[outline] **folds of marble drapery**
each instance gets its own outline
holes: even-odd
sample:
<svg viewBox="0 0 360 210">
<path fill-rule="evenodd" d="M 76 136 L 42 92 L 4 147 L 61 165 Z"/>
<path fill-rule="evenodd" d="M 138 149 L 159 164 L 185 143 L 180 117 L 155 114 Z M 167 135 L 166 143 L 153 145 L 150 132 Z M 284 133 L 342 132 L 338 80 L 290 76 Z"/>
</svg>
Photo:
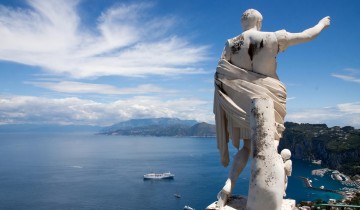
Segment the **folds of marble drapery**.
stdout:
<svg viewBox="0 0 360 210">
<path fill-rule="evenodd" d="M 284 119 L 286 112 L 286 89 L 283 83 L 276 79 L 237 67 L 222 58 L 218 64 L 215 76 L 214 110 L 216 124 L 217 140 L 217 144 L 221 157 L 221 161 L 224 166 L 228 166 L 229 160 L 228 143 L 230 138 L 235 147 L 239 148 L 240 139 L 250 139 L 250 130 L 249 121 L 250 105 L 253 98 L 270 98 L 274 103 L 275 125 L 275 140 L 279 140 L 284 130 Z"/>
</svg>

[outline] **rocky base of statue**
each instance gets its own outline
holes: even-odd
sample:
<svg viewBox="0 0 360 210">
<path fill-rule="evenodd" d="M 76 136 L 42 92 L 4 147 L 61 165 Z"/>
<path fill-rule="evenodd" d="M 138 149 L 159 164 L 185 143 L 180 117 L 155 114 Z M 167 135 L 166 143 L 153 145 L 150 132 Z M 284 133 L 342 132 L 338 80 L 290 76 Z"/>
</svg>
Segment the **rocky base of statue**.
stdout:
<svg viewBox="0 0 360 210">
<path fill-rule="evenodd" d="M 246 210 L 247 197 L 239 196 L 234 195 L 234 196 L 229 197 L 225 206 L 222 208 L 217 207 L 217 201 L 216 201 L 208 206 L 206 209 L 207 210 Z M 281 210 L 297 210 L 295 200 L 291 199 L 284 199 L 282 203 Z"/>
</svg>

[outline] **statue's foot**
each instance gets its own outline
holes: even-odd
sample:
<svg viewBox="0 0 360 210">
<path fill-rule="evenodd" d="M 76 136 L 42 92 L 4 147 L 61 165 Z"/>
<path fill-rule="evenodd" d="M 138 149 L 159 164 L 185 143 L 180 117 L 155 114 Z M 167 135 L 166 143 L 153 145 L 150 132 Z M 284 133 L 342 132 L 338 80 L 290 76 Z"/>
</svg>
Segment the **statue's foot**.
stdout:
<svg viewBox="0 0 360 210">
<path fill-rule="evenodd" d="M 217 203 L 217 207 L 221 208 L 220 209 L 225 206 L 228 198 L 230 197 L 231 193 L 231 181 L 229 180 L 227 180 L 225 185 L 222 190 L 218 193 L 217 198 L 218 199 Z"/>
<path fill-rule="evenodd" d="M 221 209 L 221 208 L 225 206 L 228 198 L 230 197 L 230 193 L 225 191 L 226 190 L 221 190 L 218 194 L 217 196 L 218 200 L 216 206 Z"/>
</svg>

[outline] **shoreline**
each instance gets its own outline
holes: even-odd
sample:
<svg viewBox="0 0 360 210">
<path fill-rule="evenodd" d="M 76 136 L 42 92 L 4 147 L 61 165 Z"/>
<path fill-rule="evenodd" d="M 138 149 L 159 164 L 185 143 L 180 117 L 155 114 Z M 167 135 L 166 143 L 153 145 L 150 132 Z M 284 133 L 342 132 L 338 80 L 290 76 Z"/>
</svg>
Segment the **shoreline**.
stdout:
<svg viewBox="0 0 360 210">
<path fill-rule="evenodd" d="M 353 180 L 348 176 L 343 173 L 340 172 L 340 171 L 327 168 L 320 168 L 322 169 L 318 169 L 312 170 L 311 174 L 314 176 L 318 176 L 323 177 L 326 173 L 331 173 L 330 177 L 334 180 L 339 181 L 339 182 L 346 187 L 344 187 L 338 190 L 336 191 L 343 196 L 343 201 L 347 200 L 351 200 L 355 195 L 356 193 L 360 192 L 360 180 Z M 307 182 L 310 183 L 310 187 L 312 188 L 311 184 L 311 180 L 305 177 L 301 177 L 305 180 L 305 178 Z M 304 184 L 307 186 L 308 188 L 308 184 Z"/>
<path fill-rule="evenodd" d="M 335 170 L 327 168 L 320 168 L 322 169 L 318 169 L 312 170 L 312 175 L 314 176 L 318 176 L 322 177 L 327 173 L 331 172 L 331 175 L 330 175 L 332 179 L 341 182 L 341 184 L 348 186 L 355 187 L 359 189 L 360 189 L 360 180 L 352 180 L 351 177 L 337 170 Z"/>
<path fill-rule="evenodd" d="M 321 188 L 314 187 L 312 186 L 312 182 L 309 178 L 300 176 L 298 177 L 303 180 L 305 184 L 306 187 L 309 188 L 316 190 L 322 191 L 335 193 L 340 195 L 344 196 L 347 194 L 345 193 L 340 190 L 336 190 L 328 189 L 320 187 Z"/>
</svg>

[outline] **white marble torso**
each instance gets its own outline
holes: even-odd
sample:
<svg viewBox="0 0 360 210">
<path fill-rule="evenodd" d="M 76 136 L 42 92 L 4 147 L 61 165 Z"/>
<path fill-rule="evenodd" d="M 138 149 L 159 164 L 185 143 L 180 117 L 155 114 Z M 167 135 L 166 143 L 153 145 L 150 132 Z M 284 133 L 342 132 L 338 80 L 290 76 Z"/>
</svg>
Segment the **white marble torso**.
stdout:
<svg viewBox="0 0 360 210">
<path fill-rule="evenodd" d="M 264 32 L 253 30 L 249 30 L 244 32 L 238 36 L 228 40 L 225 47 L 222 57 L 227 60 L 234 65 L 247 70 L 252 71 L 274 78 L 278 79 L 276 72 L 277 65 L 276 60 L 277 53 L 286 49 L 286 32 L 287 31 L 283 30 L 275 32 Z"/>
</svg>

